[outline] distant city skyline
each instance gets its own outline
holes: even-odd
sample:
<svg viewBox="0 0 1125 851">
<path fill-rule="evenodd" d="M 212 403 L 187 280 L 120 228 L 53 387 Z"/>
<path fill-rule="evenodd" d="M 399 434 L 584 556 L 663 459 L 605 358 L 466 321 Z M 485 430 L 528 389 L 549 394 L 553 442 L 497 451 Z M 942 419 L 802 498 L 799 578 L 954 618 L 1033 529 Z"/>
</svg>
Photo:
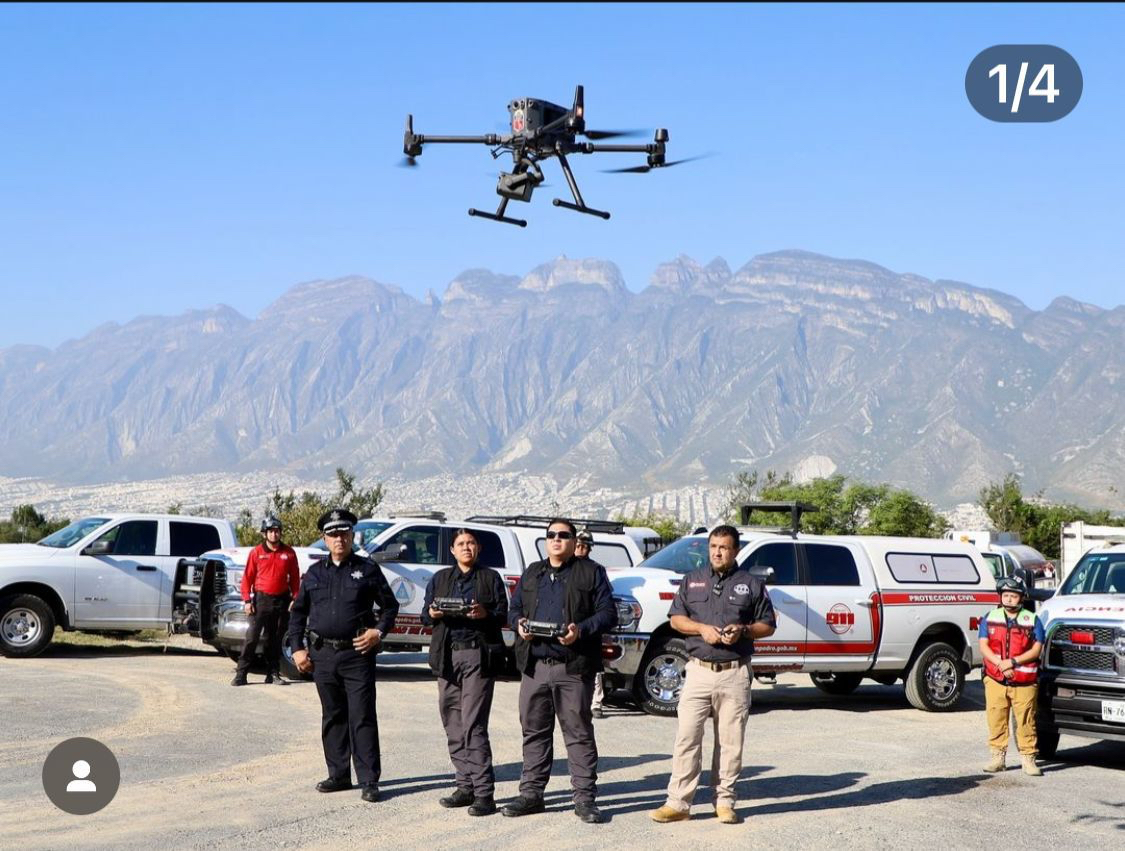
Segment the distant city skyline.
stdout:
<svg viewBox="0 0 1125 851">
<path fill-rule="evenodd" d="M 250 318 L 297 282 L 356 274 L 399 286 L 419 299 L 474 266 L 520 276 L 559 255 L 616 262 L 630 290 L 641 291 L 658 264 L 685 253 L 703 264 L 720 255 L 735 269 L 757 255 L 790 248 L 873 262 L 892 270 L 1003 291 L 1038 311 L 1060 295 L 1111 308 L 1122 304 L 1125 102 L 1125 8 L 1119 5 L 872 6 L 661 5 L 524 5 L 516 18 L 508 6 L 411 6 L 9 5 L 0 7 L 0 191 L 0 348 L 23 342 L 55 346 L 105 323 L 226 303 Z M 417 133 L 504 133 L 508 100 L 529 95 L 568 104 L 577 83 L 584 84 L 589 127 L 669 129 L 669 159 L 711 153 L 696 163 L 643 176 L 602 174 L 600 170 L 644 161 L 638 156 L 575 157 L 573 165 L 587 202 L 613 212 L 608 222 L 551 207 L 567 190 L 555 163 L 544 166 L 551 184 L 520 210 L 526 230 L 469 218 L 466 208 L 494 209 L 496 163 L 484 147 L 427 148 L 417 169 L 398 169 L 404 116 L 413 112 Z M 995 124 L 975 113 L 964 95 L 964 76 L 971 60 L 986 47 L 1004 43 L 1058 45 L 1075 57 L 1084 75 L 1083 99 L 1069 116 L 1051 124 Z"/>
</svg>

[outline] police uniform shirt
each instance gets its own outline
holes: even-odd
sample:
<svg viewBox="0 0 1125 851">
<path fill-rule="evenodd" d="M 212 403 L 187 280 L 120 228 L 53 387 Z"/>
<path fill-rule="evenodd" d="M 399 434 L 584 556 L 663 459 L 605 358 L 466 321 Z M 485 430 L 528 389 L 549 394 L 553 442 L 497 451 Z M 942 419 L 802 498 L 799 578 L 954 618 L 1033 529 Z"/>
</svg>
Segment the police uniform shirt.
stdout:
<svg viewBox="0 0 1125 851">
<path fill-rule="evenodd" d="M 762 580 L 737 567 L 733 567 L 721 575 L 708 566 L 689 573 L 683 580 L 668 612 L 668 616 L 685 616 L 698 623 L 710 625 L 720 629 L 730 624 L 749 624 L 761 622 L 776 626 L 774 609 Z M 687 648 L 692 656 L 704 661 L 726 662 L 749 657 L 753 650 L 753 640 L 745 635 L 733 644 L 710 645 L 699 635 L 685 636 Z"/>
<path fill-rule="evenodd" d="M 340 640 L 355 638 L 362 629 L 378 628 L 385 637 L 393 627 L 400 606 L 378 565 L 351 552 L 340 565 L 335 565 L 330 558 L 319 561 L 310 566 L 303 579 L 290 615 L 289 643 L 293 650 L 301 649 L 305 627 L 324 638 Z M 377 620 L 373 609 L 379 612 Z"/>
</svg>

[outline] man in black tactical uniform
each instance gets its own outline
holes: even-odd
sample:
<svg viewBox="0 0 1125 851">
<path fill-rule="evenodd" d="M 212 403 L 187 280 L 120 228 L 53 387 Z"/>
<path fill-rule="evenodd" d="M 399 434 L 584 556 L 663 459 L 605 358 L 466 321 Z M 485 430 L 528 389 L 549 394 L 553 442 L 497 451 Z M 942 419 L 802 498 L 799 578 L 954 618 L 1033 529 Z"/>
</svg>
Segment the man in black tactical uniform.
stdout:
<svg viewBox="0 0 1125 851">
<path fill-rule="evenodd" d="M 427 585 L 421 619 L 424 624 L 433 628 L 428 662 L 438 679 L 439 710 L 455 772 L 455 791 L 438 802 L 446 808 L 468 807 L 471 817 L 495 814 L 494 789 L 495 781 L 488 727 L 496 677 L 504 667 L 506 655 L 502 632 L 508 612 L 507 594 L 500 573 L 479 562 L 481 547 L 475 531 L 459 528 L 452 534 L 451 551 L 457 565 L 437 571 Z"/>
<path fill-rule="evenodd" d="M 310 566 L 304 577 L 291 612 L 288 638 L 296 667 L 303 673 L 312 673 L 322 705 L 322 742 L 330 777 L 316 785 L 319 792 L 333 792 L 352 788 L 350 764 L 354 758 L 357 782 L 363 788 L 362 799 L 368 802 L 378 801 L 381 769 L 375 690 L 375 649 L 393 626 L 399 606 L 379 566 L 352 552 L 353 528 L 358 519 L 346 509 L 336 509 L 321 516 L 317 524 L 329 549 L 329 557 Z"/>
<path fill-rule="evenodd" d="M 521 678 L 519 703 L 523 737 L 523 769 L 520 782 L 520 796 L 502 807 L 502 815 L 516 817 L 544 811 L 543 793 L 549 779 L 553 757 L 554 724 L 557 715 L 566 745 L 577 816 L 586 823 L 600 823 L 605 819 L 595 804 L 598 756 L 591 711 L 595 673 L 602 670 L 601 637 L 617 623 L 611 588 L 605 569 L 591 561 L 575 558 L 576 529 L 569 520 L 552 520 L 545 533 L 548 558 L 531 564 L 524 572 L 512 596 L 508 624 L 516 632 L 515 653 Z M 559 635 L 540 635 L 540 624 L 558 625 Z"/>
</svg>

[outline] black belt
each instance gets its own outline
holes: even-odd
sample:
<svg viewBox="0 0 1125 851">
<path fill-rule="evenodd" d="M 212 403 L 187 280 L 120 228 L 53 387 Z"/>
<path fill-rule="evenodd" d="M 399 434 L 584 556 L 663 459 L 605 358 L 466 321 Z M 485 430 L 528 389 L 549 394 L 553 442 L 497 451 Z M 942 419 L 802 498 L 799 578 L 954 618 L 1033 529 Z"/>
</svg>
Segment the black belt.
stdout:
<svg viewBox="0 0 1125 851">
<path fill-rule="evenodd" d="M 565 664 L 567 660 L 562 658 L 552 657 L 534 657 L 536 664 L 554 665 Z"/>
<path fill-rule="evenodd" d="M 464 640 L 451 640 L 451 647 L 453 651 L 479 649 L 481 645 L 480 639 L 475 638 Z"/>
<path fill-rule="evenodd" d="M 309 642 L 311 647 L 318 650 L 325 647 L 338 651 L 349 649 L 355 649 L 351 639 L 339 640 L 325 638 L 312 630 L 308 630 Z"/>
<path fill-rule="evenodd" d="M 258 590 L 254 590 L 253 594 L 260 595 L 273 598 L 289 598 L 290 596 L 289 592 L 287 591 L 280 594 L 270 594 L 270 593 Z"/>
</svg>

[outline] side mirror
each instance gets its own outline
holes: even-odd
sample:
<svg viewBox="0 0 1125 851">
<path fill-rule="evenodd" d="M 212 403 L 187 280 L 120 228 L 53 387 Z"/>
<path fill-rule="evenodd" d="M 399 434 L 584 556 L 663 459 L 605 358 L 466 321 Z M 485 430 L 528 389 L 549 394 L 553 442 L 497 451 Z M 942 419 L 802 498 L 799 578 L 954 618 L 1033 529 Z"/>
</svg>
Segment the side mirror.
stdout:
<svg viewBox="0 0 1125 851">
<path fill-rule="evenodd" d="M 113 542 L 102 540 L 98 540 L 87 546 L 82 552 L 83 555 L 98 556 L 108 555 L 113 553 Z"/>
<path fill-rule="evenodd" d="M 384 549 L 370 555 L 369 558 L 376 563 L 380 564 L 401 561 L 407 550 L 406 544 L 401 544 L 396 548 L 389 550 Z"/>
</svg>

